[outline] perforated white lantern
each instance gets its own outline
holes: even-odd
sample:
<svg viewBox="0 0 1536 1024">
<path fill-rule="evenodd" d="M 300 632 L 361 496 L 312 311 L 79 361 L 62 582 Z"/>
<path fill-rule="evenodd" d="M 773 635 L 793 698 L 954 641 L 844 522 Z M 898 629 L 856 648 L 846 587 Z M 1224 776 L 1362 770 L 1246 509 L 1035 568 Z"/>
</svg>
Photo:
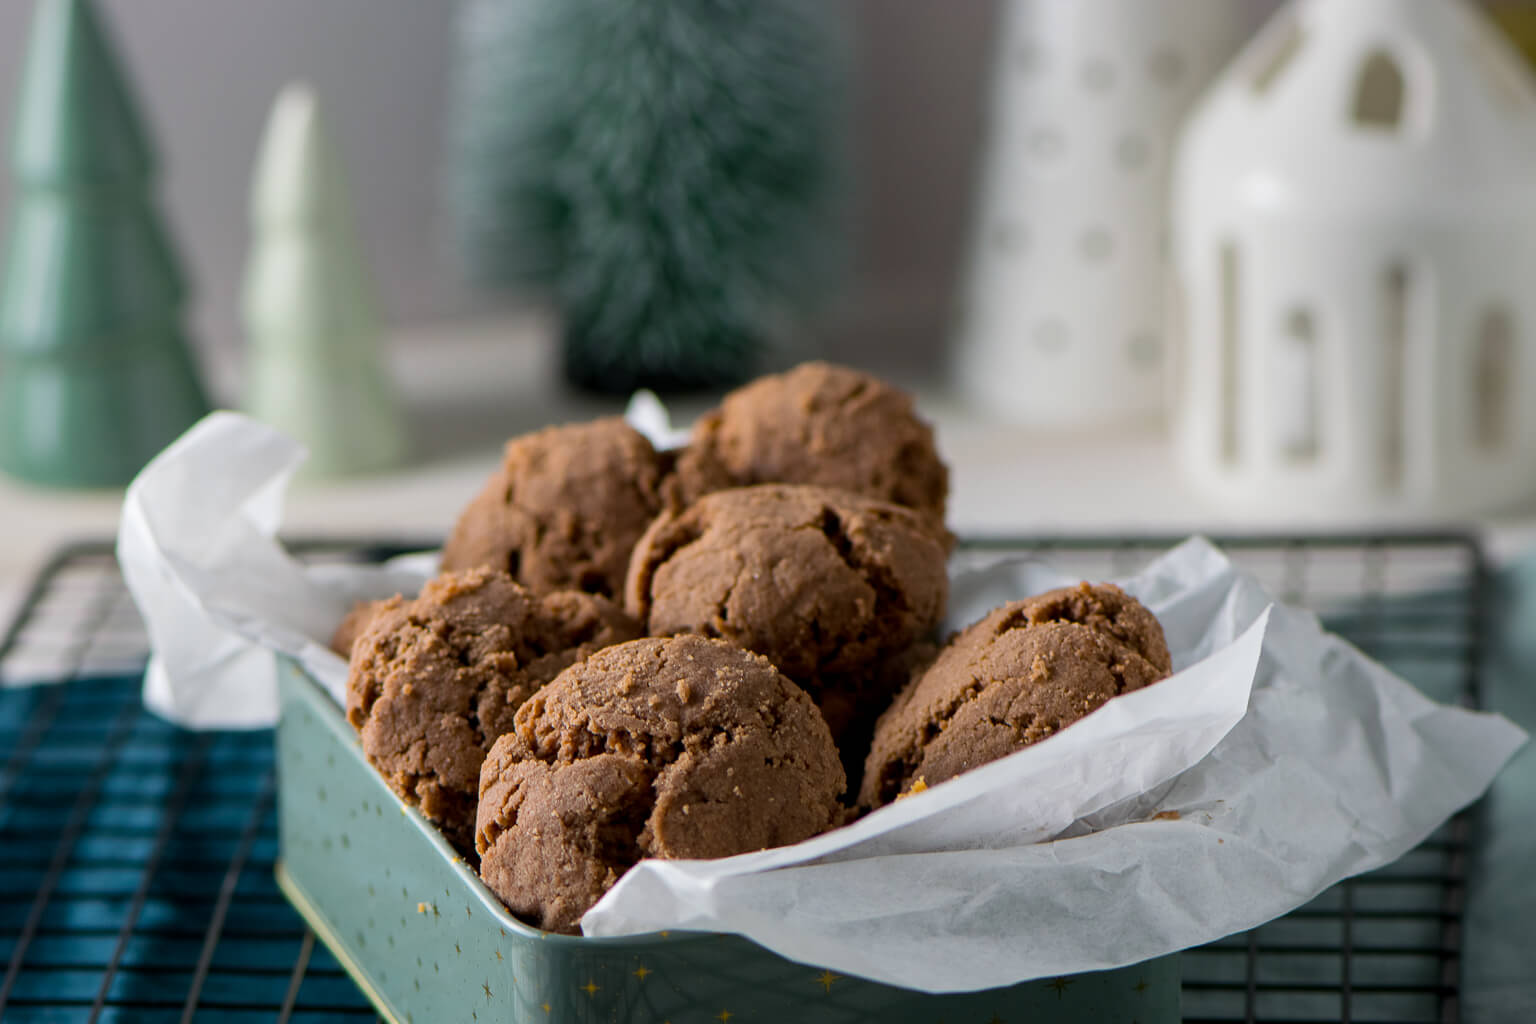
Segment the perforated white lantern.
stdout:
<svg viewBox="0 0 1536 1024">
<path fill-rule="evenodd" d="M 1182 339 L 1176 403 L 1180 461 L 1194 484 L 1233 503 L 1310 512 L 1446 514 L 1496 506 L 1530 492 L 1536 482 L 1536 245 L 1536 85 L 1522 60 L 1479 12 L 1458 0 L 1298 0 L 1273 19 L 1202 99 L 1185 130 L 1174 171 L 1175 327 Z"/>
<path fill-rule="evenodd" d="M 1167 262 L 1168 171 L 1177 130 L 1191 104 L 1231 57 L 1252 28 L 1251 6 L 1228 0 L 1007 0 L 995 65 L 989 146 L 985 157 L 955 346 L 958 378 L 967 395 L 1004 418 L 1034 426 L 1068 428 L 1143 421 L 1161 416 L 1165 402 L 1163 308 Z"/>
</svg>

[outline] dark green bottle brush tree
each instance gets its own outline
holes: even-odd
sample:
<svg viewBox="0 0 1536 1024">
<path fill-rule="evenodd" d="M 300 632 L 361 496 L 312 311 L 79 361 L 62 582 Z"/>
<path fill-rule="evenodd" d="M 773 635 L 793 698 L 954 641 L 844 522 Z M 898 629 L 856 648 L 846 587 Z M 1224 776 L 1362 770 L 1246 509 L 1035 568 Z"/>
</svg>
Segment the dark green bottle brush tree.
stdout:
<svg viewBox="0 0 1536 1024">
<path fill-rule="evenodd" d="M 835 286 L 844 255 L 846 116 L 842 5 L 818 0 L 471 0 L 462 11 L 452 162 L 456 234 L 470 278 L 481 286 L 534 292 L 553 300 L 561 314 L 565 375 L 580 387 L 619 394 L 643 386 L 668 391 L 716 388 L 750 377 L 797 337 L 810 314 Z"/>
</svg>

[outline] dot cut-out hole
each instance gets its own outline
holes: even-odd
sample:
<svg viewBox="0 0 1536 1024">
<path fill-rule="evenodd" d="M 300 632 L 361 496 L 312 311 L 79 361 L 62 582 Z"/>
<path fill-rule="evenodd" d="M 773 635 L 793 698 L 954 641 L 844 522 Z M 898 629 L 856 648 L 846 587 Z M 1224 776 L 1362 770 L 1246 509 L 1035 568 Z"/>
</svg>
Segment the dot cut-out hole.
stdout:
<svg viewBox="0 0 1536 1024">
<path fill-rule="evenodd" d="M 1068 326 L 1059 319 L 1051 318 L 1039 322 L 1035 327 L 1032 334 L 1034 344 L 1041 351 L 1049 355 L 1054 355 L 1063 352 L 1070 346 L 1071 332 Z"/>
<path fill-rule="evenodd" d="M 1082 85 L 1088 92 L 1101 93 L 1108 92 L 1115 85 L 1116 73 L 1115 66 L 1106 59 L 1096 58 L 1085 61 L 1080 73 Z"/>
<path fill-rule="evenodd" d="M 1495 307 L 1486 313 L 1479 327 L 1475 345 L 1474 386 L 1474 438 L 1477 446 L 1487 452 L 1496 452 L 1507 446 L 1511 433 L 1509 421 L 1512 409 L 1510 398 L 1510 384 L 1514 375 L 1515 331 L 1512 317 L 1505 308 Z"/>
<path fill-rule="evenodd" d="M 1018 46 L 1014 54 L 1013 61 L 1015 68 L 1022 73 L 1031 75 L 1039 72 L 1043 64 L 1042 52 L 1039 44 L 1033 41 L 1025 41 Z"/>
<path fill-rule="evenodd" d="M 1368 56 L 1360 71 L 1352 107 L 1352 120 L 1361 127 L 1390 131 L 1395 131 L 1401 123 L 1405 104 L 1405 84 L 1402 72 L 1396 60 L 1385 51 L 1375 50 Z"/>
<path fill-rule="evenodd" d="M 1161 361 L 1162 351 L 1161 341 L 1155 332 L 1144 331 L 1133 335 L 1127 343 L 1127 354 L 1131 364 L 1139 370 L 1146 371 L 1156 369 Z"/>
<path fill-rule="evenodd" d="M 1100 226 L 1095 226 L 1084 231 L 1079 240 L 1080 251 L 1085 259 L 1091 262 L 1106 262 L 1114 252 L 1114 237 L 1108 229 Z"/>
<path fill-rule="evenodd" d="M 1153 51 L 1148 60 L 1148 72 L 1153 81 L 1165 87 L 1173 87 L 1179 84 L 1185 76 L 1186 69 L 1185 60 L 1182 55 L 1170 47 L 1164 47 Z"/>
<path fill-rule="evenodd" d="M 1052 126 L 1043 126 L 1035 129 L 1029 137 L 1029 152 L 1037 162 L 1046 163 L 1053 162 L 1061 158 L 1065 150 L 1065 141 L 1060 131 Z"/>
<path fill-rule="evenodd" d="M 989 232 L 989 236 L 992 247 L 1000 253 L 1008 255 L 1019 255 L 1027 250 L 1029 241 L 1028 227 L 1016 221 L 1004 220 L 995 224 Z"/>
<path fill-rule="evenodd" d="M 1115 145 L 1115 160 L 1120 167 L 1130 171 L 1141 170 L 1148 165 L 1150 154 L 1150 148 L 1146 139 L 1138 135 L 1128 134 L 1119 138 Z"/>
</svg>

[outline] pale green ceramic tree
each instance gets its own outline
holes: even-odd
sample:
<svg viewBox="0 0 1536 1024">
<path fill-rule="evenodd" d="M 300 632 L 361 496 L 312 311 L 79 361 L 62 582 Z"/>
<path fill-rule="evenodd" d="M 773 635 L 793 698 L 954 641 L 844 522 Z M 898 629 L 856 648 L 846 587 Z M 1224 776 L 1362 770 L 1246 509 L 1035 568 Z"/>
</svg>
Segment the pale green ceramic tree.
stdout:
<svg viewBox="0 0 1536 1024">
<path fill-rule="evenodd" d="M 340 164 L 326 132 L 315 96 L 307 87 L 294 85 L 284 90 L 274 105 L 256 167 L 251 208 L 253 238 L 246 274 L 243 311 L 248 342 L 246 407 L 251 414 L 291 435 L 311 449 L 306 474 L 331 476 L 379 469 L 401 461 L 405 446 L 398 401 L 380 352 L 378 324 Z"/>
<path fill-rule="evenodd" d="M 11 152 L 15 196 L 10 213 L 0 290 L 0 469 L 27 480 L 58 486 L 111 486 L 126 483 L 143 464 L 208 409 L 181 325 L 186 285 L 152 197 L 156 162 L 132 95 L 100 19 L 89 0 L 40 0 L 23 72 Z"/>
</svg>

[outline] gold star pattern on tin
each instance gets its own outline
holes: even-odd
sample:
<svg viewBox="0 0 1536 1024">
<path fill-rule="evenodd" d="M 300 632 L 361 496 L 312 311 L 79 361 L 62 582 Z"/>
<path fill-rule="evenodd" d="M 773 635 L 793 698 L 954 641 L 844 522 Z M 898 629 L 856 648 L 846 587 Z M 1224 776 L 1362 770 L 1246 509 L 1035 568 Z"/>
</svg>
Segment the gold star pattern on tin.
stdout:
<svg viewBox="0 0 1536 1024">
<path fill-rule="evenodd" d="M 1149 986 L 1143 977 L 1142 977 L 1132 989 L 1139 994 L 1144 993 Z"/>
<path fill-rule="evenodd" d="M 640 965 L 632 972 L 637 979 L 643 982 L 645 979 L 652 971 L 643 965 Z"/>
<path fill-rule="evenodd" d="M 431 909 L 434 919 L 440 917 L 440 913 L 435 903 L 429 905 Z"/>
<path fill-rule="evenodd" d="M 462 951 L 460 945 L 457 943 L 455 943 L 454 947 L 457 955 L 462 955 Z"/>
<path fill-rule="evenodd" d="M 583 991 L 585 991 L 590 998 L 594 996 L 596 992 L 600 990 L 600 986 L 596 985 L 594 981 L 590 979 L 585 985 L 581 987 Z"/>
<path fill-rule="evenodd" d="M 482 987 L 488 1001 L 489 1002 L 492 998 L 492 992 L 488 984 L 488 980 L 483 983 Z"/>
<path fill-rule="evenodd" d="M 1063 997 L 1066 989 L 1073 983 L 1071 979 L 1059 977 L 1048 983 L 1050 988 L 1054 989 L 1059 999 Z"/>
<path fill-rule="evenodd" d="M 466 913 L 466 917 L 469 918 L 472 916 L 470 906 L 465 906 Z"/>
<path fill-rule="evenodd" d="M 829 970 L 824 969 L 817 979 L 822 985 L 825 992 L 829 993 L 835 981 L 839 979 L 841 976 Z"/>
<path fill-rule="evenodd" d="M 734 1016 L 728 1009 L 722 1009 L 720 1013 L 714 1018 L 725 1024 Z"/>
<path fill-rule="evenodd" d="M 503 955 L 498 949 L 495 953 L 496 960 L 499 962 L 503 960 Z"/>
<path fill-rule="evenodd" d="M 543 1011 L 548 1015 L 551 1011 L 551 1007 L 550 1003 L 546 1002 L 542 1004 Z"/>
</svg>

